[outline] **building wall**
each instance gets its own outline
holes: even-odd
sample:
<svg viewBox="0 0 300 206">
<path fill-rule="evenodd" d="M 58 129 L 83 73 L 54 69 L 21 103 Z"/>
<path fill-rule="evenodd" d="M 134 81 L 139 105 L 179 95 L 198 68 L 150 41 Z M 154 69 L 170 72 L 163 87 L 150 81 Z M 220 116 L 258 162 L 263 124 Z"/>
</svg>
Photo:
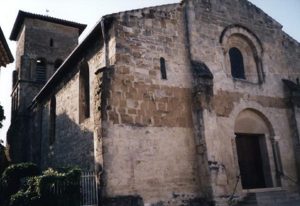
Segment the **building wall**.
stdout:
<svg viewBox="0 0 300 206">
<path fill-rule="evenodd" d="M 282 186 L 290 190 L 295 184 L 282 177 L 278 184 L 273 152 L 274 142 L 278 143 L 284 173 L 297 180 L 297 173 L 293 145 L 295 140 L 292 111 L 287 92 L 281 80 L 285 78 L 294 80 L 300 74 L 295 70 L 298 66 L 298 43 L 287 37 L 281 29 L 281 25 L 247 1 L 186 1 L 187 9 L 187 20 L 184 15 L 184 6 L 172 5 L 121 13 L 117 16 L 116 37 L 116 58 L 115 73 L 112 83 L 108 115 L 108 133 L 103 140 L 104 150 L 104 163 L 106 187 L 106 196 L 130 195 L 141 195 L 147 204 L 162 201 L 166 204 L 178 204 L 178 199 L 172 197 L 171 193 L 189 194 L 188 198 L 210 194 L 210 187 L 206 186 L 211 183 L 214 197 L 222 197 L 232 194 L 239 174 L 240 174 L 235 139 L 235 125 L 238 115 L 243 111 L 250 109 L 261 116 L 269 126 L 268 131 L 264 133 L 267 146 L 266 150 L 272 178 L 271 183 L 273 187 Z M 212 83 L 212 95 L 206 99 L 192 98 L 197 84 L 190 68 L 190 61 L 203 62 L 209 68 L 214 77 Z M 245 69 L 249 70 L 247 80 L 232 79 L 230 69 L 230 60 L 225 46 L 244 43 Z M 201 108 L 203 125 L 198 126 L 203 130 L 204 140 L 199 140 L 196 135 L 194 102 Z M 237 28 L 235 32 L 249 39 L 238 38 L 229 40 L 227 45 L 219 41 L 226 28 L 233 25 Z M 161 80 L 159 57 L 165 57 L 167 68 L 167 80 Z M 242 195 L 242 187 L 239 181 L 237 193 Z M 198 164 L 203 162 L 205 154 L 207 158 L 202 169 Z M 259 54 L 256 60 L 253 53 L 254 48 Z M 189 42 L 190 48 L 190 59 L 187 48 Z M 185 32 L 187 25 L 188 31 L 188 40 Z M 205 172 L 208 163 L 209 175 Z M 184 145 L 182 140 L 189 143 Z M 205 147 L 203 152 L 201 145 Z M 293 61 L 297 62 L 290 66 Z M 180 155 L 180 160 L 176 159 Z M 164 175 L 166 170 L 168 175 Z"/>
<path fill-rule="evenodd" d="M 21 29 L 17 40 L 16 63 L 16 78 L 13 86 L 12 99 L 12 119 L 10 128 L 8 134 L 7 141 L 10 148 L 10 155 L 14 162 L 29 161 L 32 156 L 30 149 L 34 146 L 27 143 L 32 141 L 28 135 L 29 130 L 28 129 L 31 115 L 28 111 L 33 99 L 58 67 L 55 68 L 55 61 L 59 59 L 64 60 L 77 45 L 79 33 L 78 29 L 35 19 L 26 18 Z M 38 59 L 43 59 L 45 63 L 45 81 L 41 82 L 37 81 L 36 67 Z M 51 46 L 50 43 L 51 39 L 53 40 Z"/>
<path fill-rule="evenodd" d="M 276 177 L 273 147 L 274 142 L 278 144 L 283 171 L 287 175 L 297 179 L 296 161 L 293 146 L 298 137 L 294 123 L 300 125 L 294 115 L 288 92 L 280 79 L 286 78 L 294 81 L 298 75 L 299 61 L 299 44 L 282 32 L 280 25 L 251 4 L 246 1 L 228 0 L 188 0 L 181 4 L 175 4 L 125 12 L 104 17 L 105 37 L 97 33 L 80 54 L 75 53 L 77 60 L 67 67 L 68 72 L 54 88 L 52 93 L 39 103 L 32 114 L 32 141 L 41 145 L 41 151 L 34 151 L 41 156 L 40 160 L 42 168 L 77 165 L 86 170 L 96 170 L 100 177 L 102 196 L 116 202 L 119 196 L 141 197 L 145 205 L 184 205 L 205 199 L 226 197 L 232 194 L 239 172 L 235 133 L 246 132 L 264 134 L 266 142 L 266 152 L 269 162 L 271 179 L 273 187 L 282 185 L 285 189 L 292 189 L 292 183 L 283 178 L 279 184 Z M 90 81 L 90 117 L 83 122 L 79 122 L 79 63 L 85 60 L 88 62 Z M 235 45 L 241 46 L 244 53 L 247 80 L 232 78 L 228 53 L 229 48 Z M 50 101 L 55 95 L 56 101 L 55 142 L 50 146 Z M 260 122 L 264 129 L 252 128 L 243 130 L 238 127 L 240 115 Z M 165 58 L 167 79 L 162 79 L 160 59 Z M 240 182 L 236 193 L 242 196 L 242 187 Z M 197 70 L 207 70 L 206 76 Z M 44 52 L 42 45 L 35 45 Z M 104 43 L 101 38 L 108 39 Z"/>
<path fill-rule="evenodd" d="M 111 83 L 107 123 L 107 134 L 103 137 L 104 181 L 104 193 L 105 197 L 130 196 L 140 195 L 143 199 L 145 204 L 155 204 L 162 201 L 167 205 L 176 205 L 194 199 L 203 195 L 200 188 L 199 168 L 196 158 L 196 151 L 192 119 L 192 100 L 191 85 L 192 78 L 187 55 L 186 45 L 184 18 L 181 5 L 170 5 L 160 7 L 150 8 L 129 12 L 125 12 L 117 16 L 114 23 L 116 31 L 116 62 L 114 66 L 114 73 Z M 165 58 L 167 75 L 167 80 L 162 79 L 160 69 L 160 57 Z"/>
<path fill-rule="evenodd" d="M 227 1 L 213 0 L 211 1 L 187 1 L 191 52 L 191 56 L 192 60 L 204 62 L 214 75 L 213 84 L 213 96 L 208 106 L 203 106 L 203 111 L 205 135 L 207 145 L 208 161 L 213 162 L 218 166 L 217 172 L 212 165 L 210 166 L 213 189 L 216 196 L 228 195 L 233 191 L 239 172 L 236 156 L 235 141 L 235 121 L 239 113 L 245 109 L 250 108 L 258 112 L 262 113 L 271 124 L 274 133 L 269 135 L 266 139 L 269 145 L 268 152 L 274 186 L 276 186 L 274 160 L 272 151 L 271 142 L 275 136 L 278 141 L 280 150 L 284 173 L 296 179 L 297 180 L 294 149 L 292 151 L 294 138 L 293 134 L 296 128 L 293 128 L 291 123 L 292 113 L 287 94 L 281 79 L 290 79 L 294 82 L 299 73 L 296 69 L 300 63 L 295 56 L 299 55 L 299 49 L 294 48 L 300 43 L 292 42 L 290 47 L 284 46 L 288 40 L 286 36 L 282 31 L 280 25 L 249 2 L 245 1 Z M 248 79 L 244 80 L 233 79 L 230 72 L 229 56 L 225 45 L 220 42 L 223 31 L 230 25 L 241 25 L 246 28 L 257 37 L 262 47 L 263 52 L 260 57 L 264 76 L 262 83 Z M 289 187 L 293 186 L 292 182 L 282 179 L 282 186 Z M 246 32 L 239 27 L 236 32 L 243 36 Z M 244 59 L 250 58 L 249 53 L 245 53 Z M 241 192 L 241 185 L 239 185 L 238 192 Z M 245 64 L 245 67 L 255 65 L 249 65 Z"/>
<path fill-rule="evenodd" d="M 102 63 L 103 59 L 102 54 L 102 50 L 100 46 L 99 40 L 96 40 L 94 46 L 89 48 L 89 52 L 82 56 L 80 60 L 69 68 L 72 72 L 64 77 L 65 84 L 58 85 L 54 93 L 50 96 L 55 96 L 56 102 L 55 140 L 53 144 L 49 144 L 49 121 L 50 103 L 51 99 L 47 98 L 44 108 L 44 121 L 45 127 L 43 127 L 42 136 L 42 140 L 43 144 L 42 149 L 41 161 L 44 168 L 50 166 L 55 167 L 53 168 L 68 166 L 78 166 L 84 170 L 94 170 L 95 153 L 94 149 L 94 117 L 96 108 L 94 106 L 94 86 L 97 82 L 95 72 Z M 81 60 L 86 60 L 89 66 L 90 86 L 90 117 L 79 123 L 79 69 Z"/>
</svg>

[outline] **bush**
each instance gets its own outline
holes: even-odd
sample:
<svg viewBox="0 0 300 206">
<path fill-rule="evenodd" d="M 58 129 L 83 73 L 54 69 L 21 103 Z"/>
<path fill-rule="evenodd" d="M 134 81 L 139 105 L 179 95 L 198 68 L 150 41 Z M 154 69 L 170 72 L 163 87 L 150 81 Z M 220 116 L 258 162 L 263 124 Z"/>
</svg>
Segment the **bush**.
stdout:
<svg viewBox="0 0 300 206">
<path fill-rule="evenodd" d="M 80 180 L 81 170 L 77 168 L 73 168 L 63 174 L 52 169 L 45 170 L 42 175 L 28 178 L 26 182 L 20 190 L 16 193 L 10 197 L 9 206 L 41 206 L 39 205 L 47 206 L 51 206 L 55 205 L 57 206 L 61 205 L 68 206 L 74 206 L 79 205 L 80 189 Z"/>
<path fill-rule="evenodd" d="M 0 177 L 1 179 L 1 175 L 7 167 L 8 167 L 9 163 L 8 159 L 6 155 L 6 149 L 4 145 L 3 146 L 3 142 L 4 141 L 0 140 Z"/>
<path fill-rule="evenodd" d="M 51 169 L 46 170 L 40 180 L 39 189 L 39 193 L 43 201 L 43 205 L 50 205 L 48 206 L 57 205 L 79 205 L 80 189 L 80 180 L 81 170 L 77 168 L 74 168 L 64 173 L 60 173 Z M 59 188 L 60 192 L 58 193 L 53 190 Z"/>
<path fill-rule="evenodd" d="M 19 164 L 15 164 L 10 166 L 5 169 L 2 175 L 2 177 L 0 181 L 1 184 L 0 189 L 1 195 L 3 199 L 2 201 L 7 202 L 9 201 L 10 196 L 18 192 L 20 189 L 22 185 L 22 181 L 27 181 L 23 178 L 35 176 L 39 174 L 39 172 L 38 168 L 35 164 L 31 163 L 21 163 Z"/>
<path fill-rule="evenodd" d="M 13 164 L 6 168 L 2 175 L 2 180 L 7 182 L 13 179 L 20 179 L 26 177 L 34 176 L 39 175 L 39 170 L 37 166 L 35 164 L 31 163 L 21 163 L 19 164 Z"/>
</svg>

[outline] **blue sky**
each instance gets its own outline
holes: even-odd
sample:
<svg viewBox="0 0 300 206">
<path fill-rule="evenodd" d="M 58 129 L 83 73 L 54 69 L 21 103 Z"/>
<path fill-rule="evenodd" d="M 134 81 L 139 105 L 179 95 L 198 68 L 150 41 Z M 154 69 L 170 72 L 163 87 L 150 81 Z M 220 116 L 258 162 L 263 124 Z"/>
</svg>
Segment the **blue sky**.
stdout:
<svg viewBox="0 0 300 206">
<path fill-rule="evenodd" d="M 8 41 L 11 50 L 14 56 L 15 54 L 15 42 L 9 41 L 8 39 L 14 22 L 18 12 L 18 10 L 22 10 L 34 13 L 43 14 L 74 21 L 87 24 L 87 28 L 80 38 L 82 40 L 103 15 L 126 10 L 171 3 L 177 3 L 181 0 L 131 0 L 127 1 L 121 0 L 37 0 L 5 0 L 7 1 L 0 6 L 0 25 Z M 299 42 L 300 42 L 300 0 L 249 0 L 254 4 L 266 12 L 270 16 L 283 25 L 283 30 Z M 0 129 L 0 138 L 5 139 L 7 129 L 8 129 L 10 118 L 10 104 L 11 82 L 11 73 L 14 68 L 14 64 L 10 64 L 7 68 L 2 68 L 0 75 L 0 104 L 4 106 L 5 114 L 7 118 L 2 129 Z M 50 10 L 47 14 L 46 10 Z"/>
</svg>

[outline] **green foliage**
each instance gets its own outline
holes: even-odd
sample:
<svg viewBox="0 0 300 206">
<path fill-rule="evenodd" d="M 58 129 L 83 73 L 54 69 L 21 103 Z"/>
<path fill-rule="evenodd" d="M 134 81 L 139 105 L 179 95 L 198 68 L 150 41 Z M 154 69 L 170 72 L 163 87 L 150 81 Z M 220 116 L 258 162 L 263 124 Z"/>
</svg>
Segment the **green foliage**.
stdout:
<svg viewBox="0 0 300 206">
<path fill-rule="evenodd" d="M 38 188 L 38 192 L 40 195 L 44 205 L 50 205 L 48 206 L 57 205 L 70 205 L 74 206 L 79 205 L 80 189 L 80 180 L 81 170 L 77 168 L 74 168 L 64 173 L 60 173 L 52 169 L 46 170 L 41 177 Z M 59 193 L 53 192 L 55 187 L 61 188 Z"/>
<path fill-rule="evenodd" d="M 10 197 L 9 205 L 12 206 L 40 206 L 41 199 L 39 194 L 38 193 L 38 187 L 40 179 L 40 176 L 34 176 L 36 177 L 32 177 L 28 178 L 26 182 L 20 190 L 16 193 Z"/>
<path fill-rule="evenodd" d="M 3 141 L 1 139 L 0 141 L 0 177 L 1 179 L 1 175 L 5 169 L 9 164 L 9 162 L 6 155 L 6 149 L 3 145 Z"/>
<path fill-rule="evenodd" d="M 2 122 L 5 118 L 4 114 L 4 110 L 2 106 L 0 104 L 0 128 L 2 128 L 3 124 L 2 126 Z"/>
<path fill-rule="evenodd" d="M 19 179 L 25 177 L 35 176 L 39 174 L 39 170 L 37 166 L 35 164 L 28 162 L 24 163 L 10 165 L 9 167 L 5 168 L 7 169 L 3 172 L 2 176 L 2 180 L 7 181 L 11 180 L 12 179 Z"/>
<path fill-rule="evenodd" d="M 59 172 L 54 170 L 50 168 L 42 173 L 42 175 L 36 176 L 32 176 L 25 179 L 24 184 L 20 186 L 18 190 L 14 194 L 10 194 L 10 198 L 6 203 L 7 206 L 51 206 L 55 205 L 74 206 L 79 205 L 80 189 L 80 180 L 81 170 L 77 168 L 72 168 L 64 172 Z M 19 173 L 15 171 L 10 171 L 13 169 L 7 169 L 4 176 L 9 177 L 13 174 L 20 177 Z M 16 168 L 16 165 L 8 168 Z M 58 190 L 59 187 L 59 192 L 57 192 Z"/>
<path fill-rule="evenodd" d="M 17 193 L 21 186 L 22 180 L 24 180 L 24 178 L 34 176 L 39 174 L 39 171 L 36 165 L 32 163 L 19 163 L 21 164 L 17 164 L 11 165 L 5 169 L 2 175 L 1 182 L 0 191 L 4 201 L 8 201 L 11 195 Z"/>
</svg>

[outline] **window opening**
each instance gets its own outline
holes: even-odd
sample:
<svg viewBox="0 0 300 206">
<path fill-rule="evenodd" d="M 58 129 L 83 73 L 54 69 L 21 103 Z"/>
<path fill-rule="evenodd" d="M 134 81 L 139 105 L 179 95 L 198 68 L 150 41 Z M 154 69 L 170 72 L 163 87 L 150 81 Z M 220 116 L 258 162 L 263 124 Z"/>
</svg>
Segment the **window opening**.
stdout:
<svg viewBox="0 0 300 206">
<path fill-rule="evenodd" d="M 161 79 L 165 79 L 166 81 L 167 77 L 166 68 L 165 64 L 165 60 L 162 56 L 160 59 L 160 65 L 161 75 Z"/>
<path fill-rule="evenodd" d="M 15 70 L 13 72 L 13 83 L 12 87 L 14 88 L 18 80 L 18 72 L 19 71 Z"/>
<path fill-rule="evenodd" d="M 242 53 L 241 54 L 240 50 L 234 47 L 230 49 L 229 52 L 231 67 L 231 71 L 232 77 L 240 79 L 246 79 L 245 76 L 244 65 Z"/>
<path fill-rule="evenodd" d="M 53 96 L 50 101 L 50 122 L 49 139 L 49 144 L 51 145 L 55 142 L 55 138 L 56 122 L 56 100 L 55 96 Z"/>
<path fill-rule="evenodd" d="M 42 83 L 44 83 L 46 80 L 46 63 L 44 59 L 40 58 L 41 59 L 37 59 L 36 62 L 36 81 Z"/>
<path fill-rule="evenodd" d="M 80 66 L 79 88 L 79 121 L 81 122 L 87 118 L 91 117 L 90 116 L 90 101 L 89 74 L 89 68 L 87 62 L 83 62 Z"/>
<path fill-rule="evenodd" d="M 50 42 L 50 47 L 53 47 L 54 43 L 53 39 L 51 37 Z"/>
</svg>

